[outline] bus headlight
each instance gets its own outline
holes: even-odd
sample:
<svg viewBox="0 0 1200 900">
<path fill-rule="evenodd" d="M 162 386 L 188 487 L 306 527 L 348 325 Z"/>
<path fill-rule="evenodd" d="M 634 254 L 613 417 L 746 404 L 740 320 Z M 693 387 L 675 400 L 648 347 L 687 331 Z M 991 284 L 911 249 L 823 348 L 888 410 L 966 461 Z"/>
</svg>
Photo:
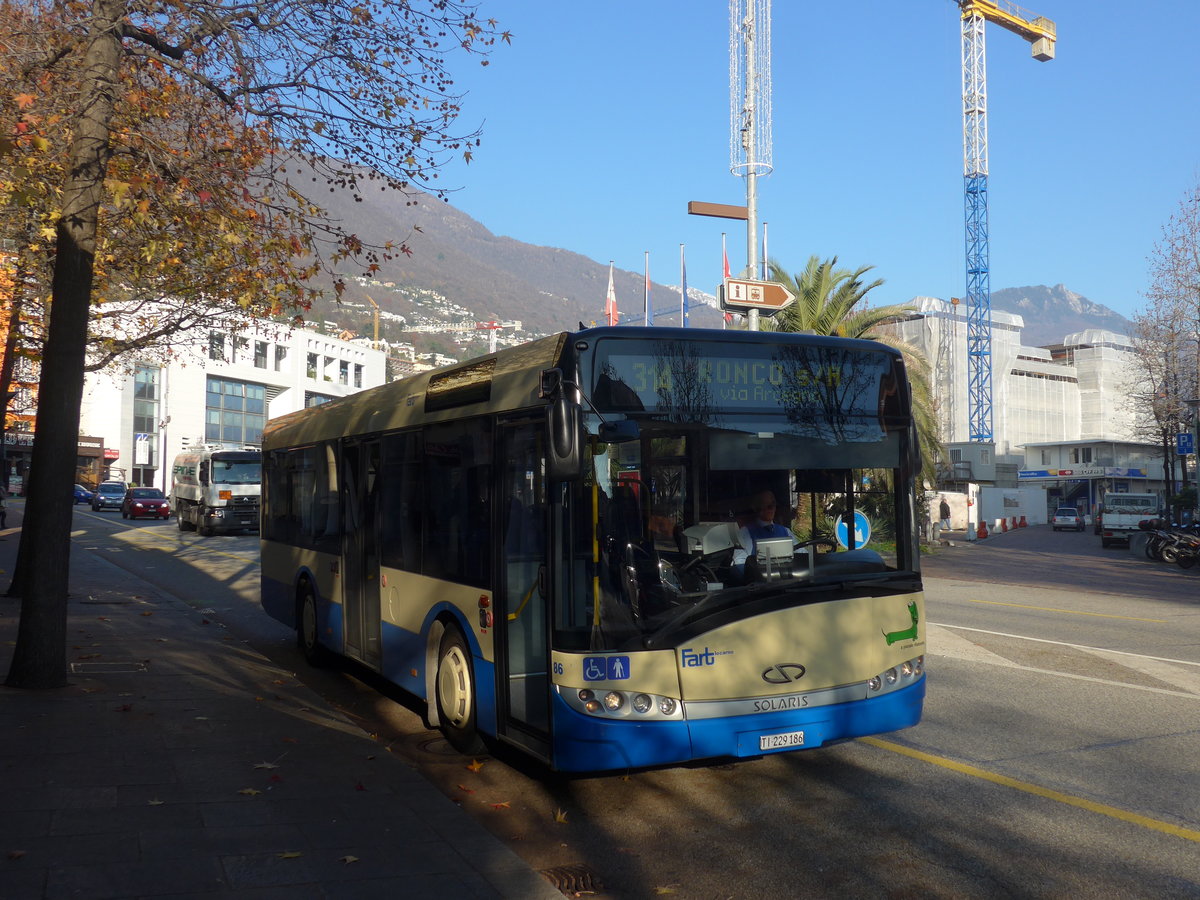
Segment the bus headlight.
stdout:
<svg viewBox="0 0 1200 900">
<path fill-rule="evenodd" d="M 868 694 L 885 693 L 906 687 L 914 683 L 923 677 L 924 665 L 924 655 L 903 662 L 867 680 L 865 684 Z"/>
<path fill-rule="evenodd" d="M 555 686 L 561 697 L 573 709 L 579 712 L 614 719 L 642 718 L 646 720 L 683 719 L 683 712 L 680 702 L 677 698 L 643 692 L 632 693 L 628 691 L 610 690 L 598 696 L 594 689 Z"/>
</svg>

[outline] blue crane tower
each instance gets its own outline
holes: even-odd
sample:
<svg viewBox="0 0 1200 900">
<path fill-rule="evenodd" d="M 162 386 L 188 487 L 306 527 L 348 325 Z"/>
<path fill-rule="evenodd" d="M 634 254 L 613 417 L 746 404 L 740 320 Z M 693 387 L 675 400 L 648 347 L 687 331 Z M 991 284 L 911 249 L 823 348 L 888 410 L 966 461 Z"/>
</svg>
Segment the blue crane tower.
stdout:
<svg viewBox="0 0 1200 900">
<path fill-rule="evenodd" d="M 962 54 L 966 271 L 966 297 L 969 439 L 972 443 L 993 441 L 991 323 L 989 274 L 987 178 L 988 174 L 987 137 L 987 103 L 984 24 L 991 22 L 1019 35 L 1031 43 L 1033 57 L 1041 62 L 1053 59 L 1056 37 L 1055 23 L 1043 17 L 1031 17 L 1014 4 L 1001 0 L 958 0 L 962 18 Z"/>
</svg>

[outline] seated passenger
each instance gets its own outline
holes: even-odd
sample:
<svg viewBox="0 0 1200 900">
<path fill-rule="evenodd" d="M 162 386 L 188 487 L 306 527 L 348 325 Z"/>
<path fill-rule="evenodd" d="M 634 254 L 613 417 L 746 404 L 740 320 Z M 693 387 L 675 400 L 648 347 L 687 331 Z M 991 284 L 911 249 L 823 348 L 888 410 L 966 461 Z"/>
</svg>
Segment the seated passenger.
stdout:
<svg viewBox="0 0 1200 900">
<path fill-rule="evenodd" d="M 773 493 L 768 490 L 757 492 L 752 499 L 751 508 L 755 518 L 739 530 L 739 545 L 734 550 L 731 571 L 734 577 L 741 580 L 754 580 L 753 577 L 747 578 L 746 571 L 747 561 L 753 568 L 757 541 L 770 538 L 790 538 L 795 541 L 794 535 L 788 528 L 775 522 L 776 501 Z"/>
</svg>

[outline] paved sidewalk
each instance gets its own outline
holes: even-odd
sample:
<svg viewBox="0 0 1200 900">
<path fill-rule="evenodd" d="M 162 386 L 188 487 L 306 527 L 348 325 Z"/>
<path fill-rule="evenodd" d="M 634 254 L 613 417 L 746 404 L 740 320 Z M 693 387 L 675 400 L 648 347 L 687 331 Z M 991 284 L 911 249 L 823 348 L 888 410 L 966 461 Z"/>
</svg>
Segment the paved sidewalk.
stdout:
<svg viewBox="0 0 1200 900">
<path fill-rule="evenodd" d="M 405 763 L 391 756 L 280 667 L 206 622 L 201 612 L 75 546 L 72 556 L 68 633 L 69 687 L 37 692 L 0 687 L 0 898 L 143 898 L 160 897 L 329 898 L 559 898 L 563 895 Z M 8 530 L 0 531 L 0 592 L 9 585 L 18 544 L 22 502 L 9 502 Z M 16 636 L 20 600 L 0 596 L 0 680 L 7 674 Z"/>
</svg>

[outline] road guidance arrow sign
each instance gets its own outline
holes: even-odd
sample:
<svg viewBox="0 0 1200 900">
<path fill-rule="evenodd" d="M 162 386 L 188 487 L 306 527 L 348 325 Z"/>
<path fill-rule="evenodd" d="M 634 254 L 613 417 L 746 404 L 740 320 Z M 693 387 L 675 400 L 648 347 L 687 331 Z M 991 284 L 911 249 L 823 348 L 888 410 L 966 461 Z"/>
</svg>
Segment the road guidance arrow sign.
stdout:
<svg viewBox="0 0 1200 900">
<path fill-rule="evenodd" d="M 776 282 L 726 278 L 719 289 L 722 309 L 756 309 L 763 315 L 774 315 L 794 302 L 795 297 L 783 284 Z"/>
</svg>

